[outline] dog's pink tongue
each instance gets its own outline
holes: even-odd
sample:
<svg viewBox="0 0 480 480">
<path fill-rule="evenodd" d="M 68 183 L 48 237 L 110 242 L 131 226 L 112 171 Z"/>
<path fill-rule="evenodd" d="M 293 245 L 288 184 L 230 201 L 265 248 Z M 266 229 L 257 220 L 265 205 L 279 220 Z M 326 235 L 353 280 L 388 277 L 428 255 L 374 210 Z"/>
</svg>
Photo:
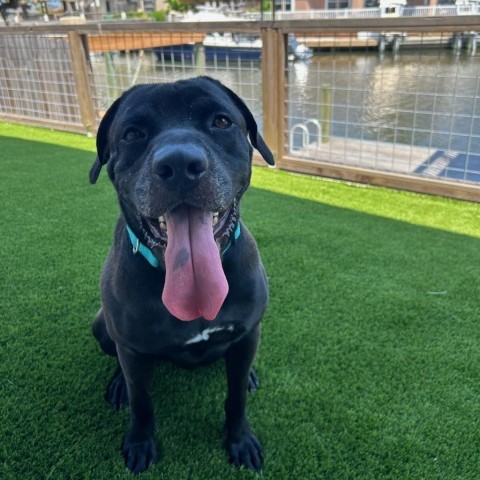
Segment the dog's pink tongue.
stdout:
<svg viewBox="0 0 480 480">
<path fill-rule="evenodd" d="M 186 205 L 182 205 L 165 215 L 168 237 L 168 241 L 165 254 L 166 276 L 162 299 L 169 312 L 180 320 L 188 321 L 201 317 L 212 321 L 217 315 L 228 293 L 228 284 L 222 267 L 220 254 L 213 235 L 212 217 L 211 213 Z"/>
</svg>

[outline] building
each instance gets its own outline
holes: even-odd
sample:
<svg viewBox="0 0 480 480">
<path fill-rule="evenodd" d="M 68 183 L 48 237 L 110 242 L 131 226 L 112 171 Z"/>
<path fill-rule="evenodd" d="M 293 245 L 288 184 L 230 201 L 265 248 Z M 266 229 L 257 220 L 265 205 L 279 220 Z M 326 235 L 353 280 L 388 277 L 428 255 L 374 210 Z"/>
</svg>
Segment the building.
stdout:
<svg viewBox="0 0 480 480">
<path fill-rule="evenodd" d="M 275 0 L 276 9 L 283 11 L 301 11 L 314 10 L 337 9 L 343 9 L 347 8 L 351 9 L 374 8 L 380 6 L 381 0 Z M 425 6 L 448 5 L 452 5 L 456 3 L 456 0 L 406 0 L 406 6 Z M 390 3 L 403 4 L 403 2 L 397 1 L 398 2 L 393 1 Z"/>
</svg>

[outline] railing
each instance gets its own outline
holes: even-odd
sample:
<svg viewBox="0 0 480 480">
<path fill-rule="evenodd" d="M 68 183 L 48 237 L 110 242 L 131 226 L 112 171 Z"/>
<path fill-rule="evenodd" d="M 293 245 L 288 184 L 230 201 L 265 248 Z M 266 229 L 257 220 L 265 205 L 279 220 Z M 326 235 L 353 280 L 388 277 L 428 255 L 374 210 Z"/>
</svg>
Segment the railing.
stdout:
<svg viewBox="0 0 480 480">
<path fill-rule="evenodd" d="M 446 16 L 465 15 L 480 14 L 480 5 L 471 4 L 469 5 L 443 5 L 429 6 L 407 7 L 403 7 L 401 10 L 401 15 L 411 17 Z"/>
<path fill-rule="evenodd" d="M 137 83 L 168 81 L 203 74 L 217 78 L 239 93 L 253 112 L 280 168 L 344 179 L 480 201 L 480 57 L 475 47 L 480 23 L 478 16 L 457 17 L 356 19 L 300 21 L 195 23 L 111 22 L 76 25 L 1 28 L 0 36 L 0 119 L 93 134 L 105 110 L 121 92 Z M 306 44 L 317 53 L 308 61 L 297 61 L 288 46 L 293 35 L 300 44 Z M 231 48 L 232 42 L 245 47 L 243 53 Z"/>
<path fill-rule="evenodd" d="M 270 12 L 266 12 L 262 14 L 258 13 L 253 14 L 249 14 L 248 18 L 255 20 L 260 20 L 263 18 L 264 21 L 280 20 L 295 20 L 334 19 L 357 18 L 381 18 L 381 8 L 365 8 L 363 9 L 348 9 L 310 10 L 290 12 L 286 11 L 278 11 L 273 14 Z"/>
<path fill-rule="evenodd" d="M 266 21 L 279 20 L 303 20 L 326 19 L 374 18 L 378 18 L 395 15 L 401 17 L 429 17 L 446 16 L 469 15 L 480 14 L 480 5 L 472 4 L 468 5 L 449 5 L 425 6 L 395 6 L 392 12 L 385 8 L 376 7 L 374 8 L 352 9 L 327 9 L 317 10 L 313 9 L 290 12 L 291 11 L 278 11 L 273 14 L 270 12 L 248 14 L 247 18 L 254 20 L 262 20 Z"/>
</svg>

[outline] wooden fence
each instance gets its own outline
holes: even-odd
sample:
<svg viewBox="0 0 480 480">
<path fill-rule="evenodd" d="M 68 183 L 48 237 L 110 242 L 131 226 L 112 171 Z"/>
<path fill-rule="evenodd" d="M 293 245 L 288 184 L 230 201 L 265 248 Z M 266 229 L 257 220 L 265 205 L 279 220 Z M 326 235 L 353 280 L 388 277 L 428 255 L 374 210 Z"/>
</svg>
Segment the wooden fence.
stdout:
<svg viewBox="0 0 480 480">
<path fill-rule="evenodd" d="M 480 16 L 400 18 L 255 22 L 187 23 L 121 22 L 88 23 L 83 25 L 47 25 L 0 28 L 0 120 L 43 126 L 78 132 L 94 133 L 109 101 L 98 92 L 110 89 L 112 76 L 109 52 L 141 51 L 174 45 L 201 45 L 206 35 L 216 32 L 228 32 L 240 35 L 259 35 L 262 41 L 260 72 L 259 98 L 252 98 L 251 103 L 261 103 L 260 115 L 265 139 L 275 155 L 278 167 L 294 171 L 475 201 L 479 201 L 480 166 L 476 166 L 478 150 L 462 152 L 470 163 L 470 177 L 432 176 L 427 163 L 421 168 L 386 167 L 378 158 L 393 158 L 407 148 L 410 162 L 417 152 L 416 147 L 397 144 L 390 151 L 387 143 L 360 138 L 344 140 L 337 151 L 334 137 L 295 149 L 289 134 L 296 126 L 291 111 L 292 101 L 292 87 L 289 75 L 293 68 L 289 62 L 289 35 L 293 34 L 303 41 L 322 50 L 340 49 L 347 46 L 351 53 L 363 37 L 365 47 L 371 48 L 373 38 L 394 37 L 402 32 L 424 39 L 442 35 L 454 36 L 480 31 Z M 469 147 L 479 141 L 480 113 L 480 98 L 474 97 L 475 108 L 472 112 Z M 106 55 L 103 68 L 107 70 L 104 86 L 100 85 L 94 66 L 96 55 Z M 188 68 L 180 71 L 179 76 L 206 71 L 197 65 L 196 70 Z M 348 154 L 348 149 L 354 152 L 360 148 L 365 155 L 357 161 L 354 154 Z M 229 68 L 237 68 L 241 79 L 243 64 L 234 62 Z M 323 126 L 323 136 L 330 125 L 328 118 Z M 478 54 L 474 51 L 469 54 L 478 62 Z M 214 75 L 219 71 L 214 69 L 205 73 Z M 137 81 L 137 72 L 131 77 Z M 372 162 L 365 160 L 370 154 Z"/>
</svg>

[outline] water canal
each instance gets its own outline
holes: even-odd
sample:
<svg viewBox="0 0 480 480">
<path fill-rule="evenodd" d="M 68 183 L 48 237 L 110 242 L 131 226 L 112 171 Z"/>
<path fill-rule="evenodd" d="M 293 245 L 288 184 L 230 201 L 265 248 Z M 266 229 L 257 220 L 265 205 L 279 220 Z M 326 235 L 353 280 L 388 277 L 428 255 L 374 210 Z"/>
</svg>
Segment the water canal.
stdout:
<svg viewBox="0 0 480 480">
<path fill-rule="evenodd" d="M 462 176 L 465 180 L 480 181 L 480 54 L 469 55 L 465 52 L 455 53 L 450 49 L 402 50 L 397 55 L 358 51 L 318 53 L 308 61 L 290 62 L 287 68 L 287 123 L 289 130 L 296 124 L 310 120 L 322 121 L 324 130 L 333 137 L 424 147 L 445 152 L 452 151 L 461 156 L 461 167 L 474 173 Z M 196 75 L 200 72 L 191 61 L 159 61 L 152 52 L 145 52 L 142 57 L 138 54 L 99 56 L 92 59 L 100 103 L 106 106 L 123 90 L 135 83 L 169 81 Z M 238 92 L 246 101 L 262 127 L 261 81 L 262 75 L 260 62 L 207 62 L 203 73 L 216 77 Z"/>
</svg>

